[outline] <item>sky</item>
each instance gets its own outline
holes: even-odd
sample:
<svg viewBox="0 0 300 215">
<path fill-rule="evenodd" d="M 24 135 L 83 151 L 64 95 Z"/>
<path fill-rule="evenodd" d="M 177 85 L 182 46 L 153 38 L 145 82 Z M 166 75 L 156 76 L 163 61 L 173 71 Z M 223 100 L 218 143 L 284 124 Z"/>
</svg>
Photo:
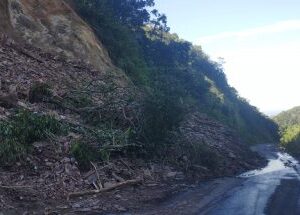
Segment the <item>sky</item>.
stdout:
<svg viewBox="0 0 300 215">
<path fill-rule="evenodd" d="M 257 106 L 264 114 L 272 115 L 295 106 L 300 106 L 300 0 L 192 0 L 156 0 L 156 7 L 161 12 L 166 14 L 168 18 L 168 23 L 171 28 L 171 33 L 176 33 L 182 38 L 201 46 L 204 51 L 213 59 L 224 58 L 224 70 L 231 85 L 237 89 L 240 95 L 248 100 L 252 105 Z"/>
</svg>

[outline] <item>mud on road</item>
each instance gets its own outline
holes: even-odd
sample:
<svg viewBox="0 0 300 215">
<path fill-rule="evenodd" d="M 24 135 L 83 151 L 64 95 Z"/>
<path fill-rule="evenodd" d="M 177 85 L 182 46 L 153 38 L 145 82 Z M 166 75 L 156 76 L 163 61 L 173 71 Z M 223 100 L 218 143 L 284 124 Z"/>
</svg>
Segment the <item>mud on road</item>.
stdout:
<svg viewBox="0 0 300 215">
<path fill-rule="evenodd" d="M 265 168 L 250 171 L 233 178 L 221 178 L 204 183 L 195 188 L 170 199 L 151 211 L 146 211 L 132 214 L 143 214 L 147 215 L 162 214 L 180 214 L 218 215 L 260 215 L 264 214 L 269 215 L 295 215 L 300 214 L 300 208 L 299 204 L 300 200 L 299 164 L 296 160 L 287 154 L 281 151 L 273 145 L 269 144 L 257 146 L 253 149 L 269 160 L 268 164 Z"/>
</svg>

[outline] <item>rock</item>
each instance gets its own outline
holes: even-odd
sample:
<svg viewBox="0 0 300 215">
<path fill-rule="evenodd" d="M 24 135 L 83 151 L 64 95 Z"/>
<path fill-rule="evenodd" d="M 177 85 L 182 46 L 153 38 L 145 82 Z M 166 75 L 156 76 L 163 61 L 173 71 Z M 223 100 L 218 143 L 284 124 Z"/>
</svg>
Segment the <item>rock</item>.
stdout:
<svg viewBox="0 0 300 215">
<path fill-rule="evenodd" d="M 207 172 L 210 170 L 208 168 L 200 165 L 193 165 L 192 167 L 197 170 L 203 172 Z"/>
<path fill-rule="evenodd" d="M 175 178 L 177 180 L 183 180 L 185 177 L 183 172 L 178 172 Z"/>
<path fill-rule="evenodd" d="M 115 197 L 117 200 L 122 199 L 122 196 L 118 194 L 116 194 Z"/>
<path fill-rule="evenodd" d="M 74 203 L 72 206 L 72 208 L 78 208 L 82 207 L 80 203 Z"/>
<path fill-rule="evenodd" d="M 53 166 L 53 163 L 51 162 L 46 162 L 45 165 L 49 167 Z"/>
<path fill-rule="evenodd" d="M 117 211 L 121 212 L 125 212 L 128 210 L 122 206 L 118 205 L 114 205 L 114 207 Z"/>
<path fill-rule="evenodd" d="M 70 163 L 66 163 L 65 166 L 65 170 L 66 174 L 71 175 L 72 173 L 72 169 L 73 169 L 71 164 Z"/>
<path fill-rule="evenodd" d="M 229 152 L 229 153 L 228 157 L 234 159 L 238 158 L 237 157 L 233 152 Z"/>
<path fill-rule="evenodd" d="M 116 185 L 114 184 L 116 183 L 110 182 L 105 182 L 104 184 L 104 188 L 110 188 Z"/>
<path fill-rule="evenodd" d="M 145 180 L 153 180 L 153 177 L 151 171 L 148 169 L 144 169 L 143 171 L 143 175 Z"/>
<path fill-rule="evenodd" d="M 23 102 L 19 101 L 17 103 L 18 106 L 24 108 L 28 109 L 28 105 Z"/>
<path fill-rule="evenodd" d="M 76 159 L 72 157 L 71 159 L 71 163 L 74 164 L 76 161 Z"/>
<path fill-rule="evenodd" d="M 60 161 L 63 163 L 70 163 L 71 161 L 71 159 L 67 157 L 64 158 Z"/>
<path fill-rule="evenodd" d="M 68 137 L 70 137 L 74 139 L 78 139 L 82 136 L 81 135 L 73 133 L 74 132 L 70 132 L 68 135 Z"/>
<path fill-rule="evenodd" d="M 16 93 L 2 93 L 4 94 L 0 94 L 0 106 L 7 108 L 12 108 L 17 106 L 18 102 L 18 97 Z"/>
<path fill-rule="evenodd" d="M 166 175 L 166 177 L 170 178 L 174 178 L 177 174 L 177 172 L 168 172 Z"/>
<path fill-rule="evenodd" d="M 88 212 L 92 211 L 92 208 L 83 208 L 76 211 L 83 212 Z"/>
</svg>

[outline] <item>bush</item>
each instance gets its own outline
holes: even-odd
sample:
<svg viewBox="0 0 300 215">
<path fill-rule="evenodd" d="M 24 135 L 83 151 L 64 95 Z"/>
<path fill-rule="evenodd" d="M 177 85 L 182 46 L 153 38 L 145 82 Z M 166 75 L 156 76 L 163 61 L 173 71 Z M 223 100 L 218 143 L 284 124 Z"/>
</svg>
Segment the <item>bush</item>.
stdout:
<svg viewBox="0 0 300 215">
<path fill-rule="evenodd" d="M 90 94 L 86 93 L 74 93 L 72 94 L 67 96 L 63 101 L 65 105 L 77 108 L 82 108 L 94 105 Z"/>
<path fill-rule="evenodd" d="M 27 150 L 26 146 L 23 145 L 12 139 L 13 140 L 6 140 L 0 143 L 0 166 L 9 166 L 14 163 L 21 159 L 25 155 Z"/>
<path fill-rule="evenodd" d="M 280 143 L 282 147 L 286 149 L 289 153 L 296 156 L 300 156 L 300 126 L 299 124 L 295 124 L 287 127 L 281 131 L 281 136 Z"/>
<path fill-rule="evenodd" d="M 91 166 L 91 162 L 98 161 L 108 161 L 110 157 L 110 152 L 104 149 L 100 150 L 95 147 L 92 146 L 87 143 L 84 143 L 79 141 L 74 143 L 73 143 L 71 148 L 71 152 L 74 157 L 78 163 L 79 168 L 84 171 L 87 170 L 89 170 Z"/>
<path fill-rule="evenodd" d="M 48 85 L 44 83 L 36 83 L 30 88 L 29 95 L 29 102 L 32 103 L 44 102 L 48 100 L 52 95 L 52 93 L 49 85 Z"/>
<path fill-rule="evenodd" d="M 7 140 L 13 139 L 20 143 L 20 144 L 29 145 L 34 142 L 42 140 L 48 137 L 49 134 L 59 134 L 63 132 L 64 128 L 62 124 L 57 120 L 51 116 L 43 115 L 38 115 L 40 114 L 30 112 L 26 110 L 19 111 L 7 121 L 0 121 L 0 131 L 1 139 L 9 139 Z"/>
<path fill-rule="evenodd" d="M 9 165 L 18 160 L 26 154 L 30 148 L 32 143 L 46 139 L 50 135 L 63 133 L 65 131 L 65 127 L 61 123 L 51 116 L 41 115 L 24 110 L 20 110 L 9 119 L 5 121 L 4 120 L 0 121 L 0 157 L 1 165 Z"/>
</svg>

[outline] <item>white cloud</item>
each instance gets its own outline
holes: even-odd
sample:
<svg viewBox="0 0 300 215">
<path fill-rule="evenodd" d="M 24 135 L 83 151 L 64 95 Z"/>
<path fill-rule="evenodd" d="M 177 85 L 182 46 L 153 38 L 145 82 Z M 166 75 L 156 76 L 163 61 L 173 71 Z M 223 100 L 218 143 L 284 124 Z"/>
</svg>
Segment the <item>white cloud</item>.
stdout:
<svg viewBox="0 0 300 215">
<path fill-rule="evenodd" d="M 252 28 L 240 31 L 224 32 L 215 35 L 207 36 L 202 37 L 197 40 L 196 39 L 196 44 L 202 45 L 203 44 L 210 43 L 219 40 L 231 38 L 239 39 L 244 39 L 258 35 L 274 33 L 281 32 L 296 30 L 300 30 L 300 20 L 286 20 L 288 21 L 283 21 L 273 24 L 259 27 L 255 28 Z"/>
<path fill-rule="evenodd" d="M 262 111 L 267 113 L 276 110 L 283 110 L 300 105 L 300 98 L 299 94 L 300 90 L 300 63 L 299 59 L 300 53 L 300 41 L 280 45 L 276 44 L 272 47 L 251 47 L 220 53 L 220 55 L 224 57 L 226 62 L 224 68 L 230 83 L 233 86 L 239 91 L 240 95 L 248 99 L 254 105 L 260 108 Z"/>
<path fill-rule="evenodd" d="M 266 113 L 288 109 L 294 106 L 300 105 L 300 97 L 299 95 L 300 89 L 300 20 L 281 21 L 271 25 L 261 27 L 253 28 L 247 30 L 234 32 L 227 32 L 199 39 L 204 50 L 214 59 L 222 56 L 225 60 L 224 70 L 228 78 L 230 84 L 237 89 L 240 95 L 248 99 L 251 103 Z"/>
</svg>

